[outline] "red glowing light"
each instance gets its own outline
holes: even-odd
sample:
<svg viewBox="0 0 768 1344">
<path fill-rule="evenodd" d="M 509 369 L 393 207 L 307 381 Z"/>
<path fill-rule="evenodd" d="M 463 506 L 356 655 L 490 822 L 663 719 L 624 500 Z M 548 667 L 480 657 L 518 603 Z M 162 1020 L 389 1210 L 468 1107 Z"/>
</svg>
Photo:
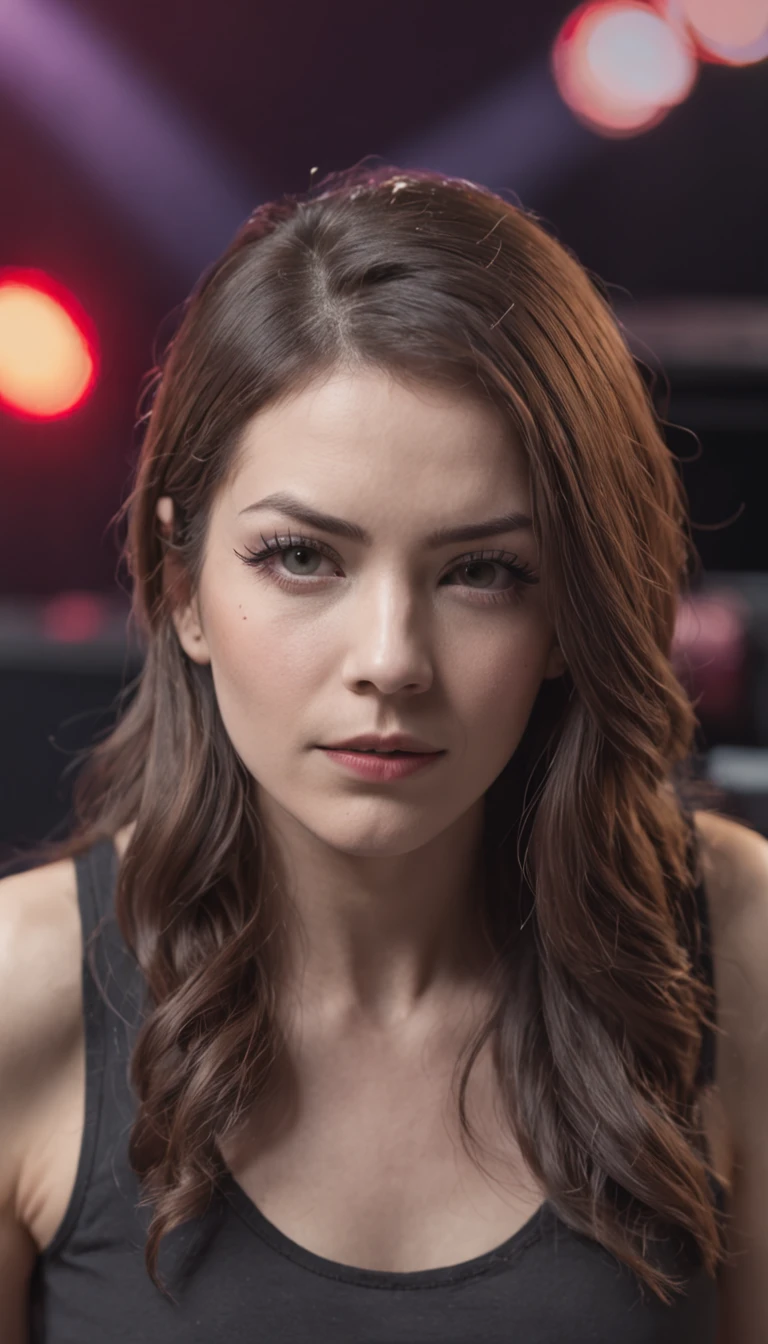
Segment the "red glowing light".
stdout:
<svg viewBox="0 0 768 1344">
<path fill-rule="evenodd" d="M 97 637 L 103 630 L 107 621 L 107 610 L 104 600 L 97 594 L 79 591 L 67 591 L 55 595 L 46 602 L 41 613 L 42 628 L 48 637 L 61 642 L 81 642 Z"/>
<path fill-rule="evenodd" d="M 555 39 L 552 56 L 553 73 L 560 93 L 577 118 L 602 135 L 616 137 L 636 134 L 651 128 L 688 95 L 696 79 L 697 65 L 692 46 L 683 30 L 666 22 L 662 15 L 640 0 L 610 0 L 602 4 L 589 0 L 572 13 Z"/>
<path fill-rule="evenodd" d="M 44 420 L 62 417 L 72 412 L 85 401 L 95 384 L 97 369 L 97 345 L 92 325 L 71 294 L 45 273 L 35 270 L 4 269 L 0 273 L 0 404 L 22 418 Z"/>
<path fill-rule="evenodd" d="M 768 57 L 768 0 L 700 0 L 659 0 L 659 8 L 671 24 L 687 30 L 696 46 L 700 59 L 720 64 L 745 65 L 758 62 Z"/>
</svg>

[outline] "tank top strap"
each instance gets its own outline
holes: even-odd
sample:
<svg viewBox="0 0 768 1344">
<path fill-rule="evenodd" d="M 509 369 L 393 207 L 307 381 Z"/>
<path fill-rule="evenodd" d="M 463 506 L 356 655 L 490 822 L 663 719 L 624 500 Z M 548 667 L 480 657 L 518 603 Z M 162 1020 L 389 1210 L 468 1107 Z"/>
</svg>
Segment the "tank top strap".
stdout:
<svg viewBox="0 0 768 1344">
<path fill-rule="evenodd" d="M 97 840 L 90 849 L 76 856 L 74 861 L 77 877 L 77 883 L 84 951 L 89 945 L 104 918 L 112 906 L 117 867 L 115 847 L 110 836 L 104 836 Z"/>
<path fill-rule="evenodd" d="M 75 859 L 83 941 L 82 987 L 86 1037 L 87 1095 L 93 1098 L 94 1107 L 107 1112 L 102 1125 L 103 1134 L 116 1135 L 131 1119 L 135 1104 L 129 1079 L 130 1056 L 143 1013 L 142 987 L 143 981 L 137 961 L 124 942 L 115 918 L 115 895 L 118 870 L 118 858 L 112 837 L 106 836 L 96 841 L 89 850 Z"/>
<path fill-rule="evenodd" d="M 114 1173 L 120 1142 L 131 1122 L 133 1106 L 128 1063 L 136 1018 L 135 1007 L 137 992 L 135 962 L 123 944 L 114 917 L 114 899 L 118 866 L 113 840 L 108 836 L 99 838 L 88 850 L 74 857 L 82 940 L 81 976 L 85 1049 L 85 1114 L 80 1156 L 73 1191 L 61 1223 L 43 1257 L 48 1264 L 56 1260 L 83 1221 L 95 1216 L 88 1200 L 100 1200 L 106 1178 L 108 1188 L 122 1188 Z M 124 1177 L 126 1208 L 132 1203 L 129 1183 Z"/>
<path fill-rule="evenodd" d="M 125 944 L 116 922 L 115 911 L 115 897 L 118 869 L 117 854 L 112 837 L 106 836 L 98 839 L 87 852 L 75 858 L 83 939 L 84 967 L 84 1007 L 89 1008 L 95 991 L 111 1011 L 128 1020 L 133 1028 L 139 1022 L 139 1004 L 136 993 L 139 981 L 137 961 Z"/>
</svg>

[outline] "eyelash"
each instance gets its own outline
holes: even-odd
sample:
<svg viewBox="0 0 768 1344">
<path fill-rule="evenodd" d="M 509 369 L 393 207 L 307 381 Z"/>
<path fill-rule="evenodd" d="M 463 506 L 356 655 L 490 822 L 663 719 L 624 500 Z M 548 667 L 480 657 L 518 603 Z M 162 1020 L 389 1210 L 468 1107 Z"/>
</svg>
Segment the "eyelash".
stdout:
<svg viewBox="0 0 768 1344">
<path fill-rule="evenodd" d="M 264 549 L 255 553 L 246 547 L 246 555 L 234 552 L 244 563 L 265 575 L 280 586 L 291 591 L 310 586 L 316 576 L 305 578 L 278 575 L 269 562 L 288 551 L 299 548 L 315 551 L 338 564 L 337 557 L 330 548 L 318 539 L 292 535 L 280 537 L 276 534 L 270 542 L 261 534 Z M 515 557 L 506 552 L 495 550 L 473 552 L 461 558 L 450 572 L 472 563 L 493 561 L 501 566 L 517 580 L 518 584 L 535 585 L 539 580 L 530 566 L 525 563 L 519 563 Z M 509 589 L 490 592 L 472 589 L 467 590 L 478 594 L 481 601 L 488 603 L 509 601 L 519 597 L 518 586 Z"/>
</svg>

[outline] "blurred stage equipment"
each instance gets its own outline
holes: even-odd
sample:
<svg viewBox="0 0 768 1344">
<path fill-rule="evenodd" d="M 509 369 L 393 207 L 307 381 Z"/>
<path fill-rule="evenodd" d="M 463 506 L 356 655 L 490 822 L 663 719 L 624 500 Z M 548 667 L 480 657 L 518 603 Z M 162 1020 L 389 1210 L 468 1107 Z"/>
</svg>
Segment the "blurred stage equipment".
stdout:
<svg viewBox="0 0 768 1344">
<path fill-rule="evenodd" d="M 0 738 L 3 743 L 0 772 L 0 864 L 14 858 L 16 846 L 28 846 L 51 834 L 66 818 L 70 808 L 71 777 L 63 774 L 77 751 L 91 744 L 114 721 L 118 694 L 132 682 L 144 658 L 128 627 L 128 601 L 121 596 L 74 591 L 35 601 L 0 600 Z"/>
<path fill-rule="evenodd" d="M 677 674 L 692 698 L 709 745 L 762 743 L 768 745 L 768 577 L 761 574 L 721 574 L 707 576 L 696 595 L 681 602 L 673 642 L 672 661 Z"/>
<path fill-rule="evenodd" d="M 718 810 L 724 809 L 768 836 L 768 748 L 719 746 L 709 752 L 707 763 L 707 778 L 719 791 L 722 802 Z"/>
</svg>

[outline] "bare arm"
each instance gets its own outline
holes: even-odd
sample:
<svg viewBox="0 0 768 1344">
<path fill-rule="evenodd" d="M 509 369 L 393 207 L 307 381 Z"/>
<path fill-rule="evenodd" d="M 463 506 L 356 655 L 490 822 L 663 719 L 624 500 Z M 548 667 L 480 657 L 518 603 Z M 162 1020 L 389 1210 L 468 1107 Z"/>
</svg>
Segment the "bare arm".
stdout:
<svg viewBox="0 0 768 1344">
<path fill-rule="evenodd" d="M 77 1022 L 78 1002 L 72 991 L 77 982 L 77 966 L 71 967 L 72 939 L 62 937 L 65 928 L 71 930 L 71 911 L 66 911 L 62 900 L 64 868 L 57 864 L 0 879 L 0 1167 L 0 1336 L 5 1344 L 29 1344 L 30 1328 L 29 1299 L 31 1278 L 38 1249 L 25 1221 L 21 1190 L 25 1156 L 35 1130 L 34 1120 L 60 1075 Z"/>
<path fill-rule="evenodd" d="M 734 1262 L 722 1268 L 719 1279 L 719 1344 L 764 1344 L 768 1339 L 768 840 L 738 824 L 717 816 L 698 813 L 696 819 L 706 843 L 705 879 L 720 912 L 721 932 L 715 961 L 719 1022 L 728 1036 L 718 1044 L 720 1086 L 733 1140 L 734 1156 L 733 1193 L 726 1207 L 731 1221 L 727 1245 Z"/>
</svg>

